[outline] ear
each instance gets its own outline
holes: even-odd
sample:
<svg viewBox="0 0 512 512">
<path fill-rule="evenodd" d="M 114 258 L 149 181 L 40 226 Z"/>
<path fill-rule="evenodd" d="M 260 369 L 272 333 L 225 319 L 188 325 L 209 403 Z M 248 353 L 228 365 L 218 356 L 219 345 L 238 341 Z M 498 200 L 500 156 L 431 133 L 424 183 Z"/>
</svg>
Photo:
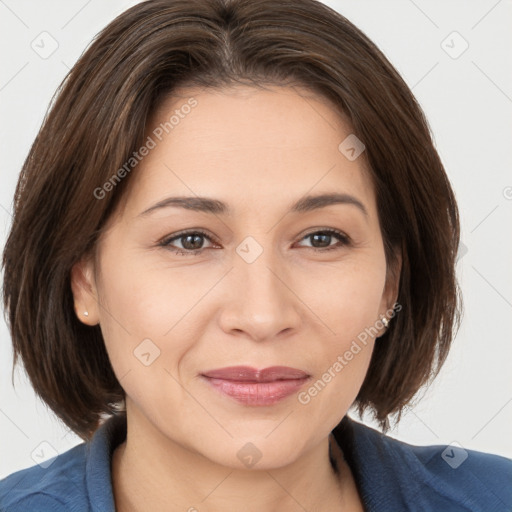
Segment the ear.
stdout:
<svg viewBox="0 0 512 512">
<path fill-rule="evenodd" d="M 397 302 L 399 291 L 400 280 L 402 265 L 402 253 L 399 247 L 394 248 L 394 261 L 390 263 L 387 270 L 385 287 L 380 307 L 379 317 L 381 320 L 384 316 L 389 322 L 393 322 L 392 317 L 394 316 L 393 309 L 394 306 Z M 380 336 L 385 332 L 386 328 L 384 327 L 381 332 Z"/>
<path fill-rule="evenodd" d="M 386 310 L 392 309 L 398 298 L 402 264 L 402 254 L 400 248 L 396 247 L 394 250 L 394 262 L 391 263 L 387 273 L 385 289 Z"/>
<path fill-rule="evenodd" d="M 87 325 L 95 325 L 99 323 L 99 307 L 98 296 L 94 274 L 94 262 L 92 257 L 84 257 L 72 267 L 70 276 L 72 293 L 74 298 L 75 311 L 79 320 Z"/>
</svg>

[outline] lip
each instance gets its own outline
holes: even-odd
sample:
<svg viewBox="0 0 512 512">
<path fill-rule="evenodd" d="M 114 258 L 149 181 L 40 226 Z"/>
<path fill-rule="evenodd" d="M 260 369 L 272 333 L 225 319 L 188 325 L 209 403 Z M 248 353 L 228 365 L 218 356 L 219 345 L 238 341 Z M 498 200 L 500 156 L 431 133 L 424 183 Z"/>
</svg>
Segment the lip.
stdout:
<svg viewBox="0 0 512 512">
<path fill-rule="evenodd" d="M 233 366 L 211 370 L 202 374 L 204 376 L 213 378 L 243 382 L 269 382 L 279 380 L 301 379 L 309 376 L 307 373 L 299 369 L 285 366 L 275 366 L 269 367 L 259 370 L 255 368 L 247 366 Z"/>
<path fill-rule="evenodd" d="M 246 366 L 233 366 L 212 370 L 201 374 L 211 386 L 224 395 L 228 396 L 245 405 L 259 406 L 272 405 L 297 392 L 311 376 L 304 371 L 294 368 L 282 366 L 276 366 L 265 368 L 261 370 Z"/>
</svg>

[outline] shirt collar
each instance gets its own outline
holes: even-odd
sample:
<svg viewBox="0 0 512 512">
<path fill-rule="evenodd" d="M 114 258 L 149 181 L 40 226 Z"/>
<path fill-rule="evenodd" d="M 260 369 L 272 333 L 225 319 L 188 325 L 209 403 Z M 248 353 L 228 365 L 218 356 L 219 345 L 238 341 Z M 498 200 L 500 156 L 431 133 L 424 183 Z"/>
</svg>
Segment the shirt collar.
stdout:
<svg viewBox="0 0 512 512">
<path fill-rule="evenodd" d="M 115 505 L 113 493 L 111 470 L 111 462 L 113 453 L 116 447 L 126 439 L 126 435 L 127 427 L 125 414 L 119 414 L 110 418 L 101 425 L 95 433 L 90 442 L 86 444 L 86 486 L 90 504 L 92 511 L 97 512 L 115 512 Z"/>
</svg>

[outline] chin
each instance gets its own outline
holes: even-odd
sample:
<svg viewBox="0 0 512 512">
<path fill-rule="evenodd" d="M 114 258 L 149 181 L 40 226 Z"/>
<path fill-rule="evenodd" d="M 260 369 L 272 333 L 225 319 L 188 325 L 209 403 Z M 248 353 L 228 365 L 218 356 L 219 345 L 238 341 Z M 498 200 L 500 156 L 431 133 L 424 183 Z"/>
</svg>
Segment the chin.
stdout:
<svg viewBox="0 0 512 512">
<path fill-rule="evenodd" d="M 227 439 L 223 442 L 210 441 L 206 450 L 201 450 L 202 455 L 210 460 L 214 463 L 238 470 L 247 470 L 252 471 L 277 469 L 288 465 L 292 463 L 297 459 L 298 453 L 297 443 L 292 436 L 286 436 L 288 442 L 284 442 L 282 438 L 276 435 L 274 439 L 266 438 L 263 436 L 246 436 L 239 438 Z"/>
</svg>

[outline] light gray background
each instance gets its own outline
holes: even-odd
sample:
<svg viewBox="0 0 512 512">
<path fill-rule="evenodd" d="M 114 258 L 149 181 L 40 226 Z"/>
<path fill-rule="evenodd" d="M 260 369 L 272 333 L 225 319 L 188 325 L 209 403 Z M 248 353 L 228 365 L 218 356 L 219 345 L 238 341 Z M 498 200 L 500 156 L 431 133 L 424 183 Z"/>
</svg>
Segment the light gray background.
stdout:
<svg viewBox="0 0 512 512">
<path fill-rule="evenodd" d="M 423 393 L 423 399 L 408 411 L 391 435 L 413 444 L 448 444 L 455 441 L 464 447 L 512 457 L 512 353 L 511 332 L 512 294 L 512 153 L 512 76 L 510 63 L 512 2 L 504 0 L 455 1 L 409 0 L 380 1 L 358 0 L 325 2 L 343 14 L 360 28 L 382 49 L 410 86 L 427 114 L 437 146 L 455 190 L 461 211 L 462 237 L 465 249 L 460 255 L 458 273 L 465 301 L 465 317 L 449 358 L 435 384 Z M 12 197 L 21 165 L 38 130 L 50 100 L 57 86 L 96 33 L 121 12 L 139 2 L 124 0 L 51 0 L 0 0 L 0 155 L 0 227 L 2 248 L 11 220 Z M 49 457 L 66 450 L 81 441 L 62 425 L 34 395 L 23 372 L 16 370 L 14 390 L 11 381 L 12 352 L 8 332 L 2 318 L 0 327 L 0 478 L 20 468 L 35 465 L 34 453 Z M 47 58 L 41 58 L 31 46 L 33 42 L 50 50 L 51 40 L 40 35 L 45 30 L 58 42 L 58 48 Z M 368 417 L 365 422 L 374 425 Z"/>
</svg>

